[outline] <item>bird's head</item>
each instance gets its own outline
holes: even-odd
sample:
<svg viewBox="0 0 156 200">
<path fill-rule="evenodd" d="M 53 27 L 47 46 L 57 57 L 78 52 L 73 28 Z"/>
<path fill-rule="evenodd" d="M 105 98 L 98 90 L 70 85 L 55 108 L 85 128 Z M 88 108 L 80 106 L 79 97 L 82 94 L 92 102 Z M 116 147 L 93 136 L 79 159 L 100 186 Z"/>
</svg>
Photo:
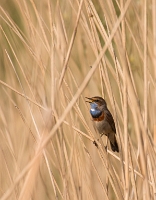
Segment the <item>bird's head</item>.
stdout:
<svg viewBox="0 0 156 200">
<path fill-rule="evenodd" d="M 99 117 L 104 109 L 107 108 L 107 105 L 105 100 L 101 97 L 95 96 L 96 97 L 92 97 L 90 98 L 86 97 L 87 101 L 86 99 L 86 102 L 90 103 L 91 109 L 90 108 L 90 112 L 92 116 L 93 117 Z"/>
<path fill-rule="evenodd" d="M 87 101 L 86 99 L 86 102 L 90 103 L 91 107 L 93 106 L 94 108 L 97 107 L 102 107 L 100 106 L 105 107 L 103 106 L 107 107 L 106 101 L 101 97 L 97 96 L 93 97 L 90 98 L 86 97 Z"/>
</svg>

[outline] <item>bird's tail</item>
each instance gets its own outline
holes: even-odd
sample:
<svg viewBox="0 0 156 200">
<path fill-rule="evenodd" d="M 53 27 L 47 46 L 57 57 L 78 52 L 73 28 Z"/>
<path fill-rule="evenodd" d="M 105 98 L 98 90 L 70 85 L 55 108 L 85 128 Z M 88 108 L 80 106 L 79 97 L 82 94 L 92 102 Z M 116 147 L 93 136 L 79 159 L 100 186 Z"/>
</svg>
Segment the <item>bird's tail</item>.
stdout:
<svg viewBox="0 0 156 200">
<path fill-rule="evenodd" d="M 115 134 L 113 132 L 113 137 L 109 138 L 112 151 L 113 151 L 116 152 L 114 151 L 119 152 L 119 148 L 117 142 Z"/>
</svg>

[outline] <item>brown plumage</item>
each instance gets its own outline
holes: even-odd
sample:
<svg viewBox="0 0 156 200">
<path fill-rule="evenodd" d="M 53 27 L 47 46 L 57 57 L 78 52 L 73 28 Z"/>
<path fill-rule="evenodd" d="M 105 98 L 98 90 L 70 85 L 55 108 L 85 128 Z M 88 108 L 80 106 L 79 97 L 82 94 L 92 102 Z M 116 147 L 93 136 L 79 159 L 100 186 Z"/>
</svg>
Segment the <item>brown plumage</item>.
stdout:
<svg viewBox="0 0 156 200">
<path fill-rule="evenodd" d="M 102 135 L 106 135 L 108 138 L 109 139 L 112 151 L 120 152 L 119 151 L 119 150 L 116 138 L 116 130 L 114 121 L 112 116 L 110 112 L 107 107 L 106 101 L 101 97 L 95 96 L 96 97 L 88 98 L 87 102 L 89 102 L 91 106 L 90 113 L 92 117 L 93 122 L 96 128 L 100 134 L 102 137 Z"/>
</svg>

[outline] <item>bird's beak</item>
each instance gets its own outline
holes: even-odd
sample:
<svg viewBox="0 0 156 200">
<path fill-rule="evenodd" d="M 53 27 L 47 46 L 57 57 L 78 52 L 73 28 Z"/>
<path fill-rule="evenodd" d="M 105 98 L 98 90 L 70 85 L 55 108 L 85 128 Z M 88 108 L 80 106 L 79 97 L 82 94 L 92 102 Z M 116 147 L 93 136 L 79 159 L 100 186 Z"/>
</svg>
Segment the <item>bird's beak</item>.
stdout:
<svg viewBox="0 0 156 200">
<path fill-rule="evenodd" d="M 94 101 L 93 98 L 84 97 L 87 99 L 86 102 L 91 103 Z"/>
</svg>

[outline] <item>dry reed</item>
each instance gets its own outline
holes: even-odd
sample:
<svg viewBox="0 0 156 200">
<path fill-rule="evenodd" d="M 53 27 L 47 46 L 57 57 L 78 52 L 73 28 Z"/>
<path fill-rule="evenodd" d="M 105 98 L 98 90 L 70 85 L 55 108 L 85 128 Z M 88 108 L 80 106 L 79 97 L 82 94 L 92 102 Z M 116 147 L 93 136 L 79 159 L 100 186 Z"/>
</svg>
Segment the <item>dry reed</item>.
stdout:
<svg viewBox="0 0 156 200">
<path fill-rule="evenodd" d="M 0 49 L 1 57 L 0 89 L 1 93 L 0 104 L 0 130 L 1 140 L 0 147 L 1 151 L 0 162 L 0 200 L 13 199 L 25 200 L 30 199 L 105 199 L 109 200 L 116 199 L 156 199 L 156 175 L 155 171 L 156 161 L 155 145 L 156 141 L 156 119 L 155 115 L 156 79 L 156 0 L 147 1 L 121 0 L 109 0 L 53 1 L 39 1 L 35 0 L 25 1 L 12 0 L 9 5 L 5 1 L 1 1 L 0 10 L 1 32 L 0 37 L 1 45 Z M 120 148 L 120 154 L 115 154 L 110 150 L 109 143 L 107 152 L 104 147 L 107 143 L 106 137 L 99 138 L 93 128 L 89 112 L 89 107 L 85 102 L 84 96 L 90 97 L 95 95 L 104 96 L 115 120 L 118 141 Z M 98 137 L 98 149 L 92 144 Z"/>
</svg>

